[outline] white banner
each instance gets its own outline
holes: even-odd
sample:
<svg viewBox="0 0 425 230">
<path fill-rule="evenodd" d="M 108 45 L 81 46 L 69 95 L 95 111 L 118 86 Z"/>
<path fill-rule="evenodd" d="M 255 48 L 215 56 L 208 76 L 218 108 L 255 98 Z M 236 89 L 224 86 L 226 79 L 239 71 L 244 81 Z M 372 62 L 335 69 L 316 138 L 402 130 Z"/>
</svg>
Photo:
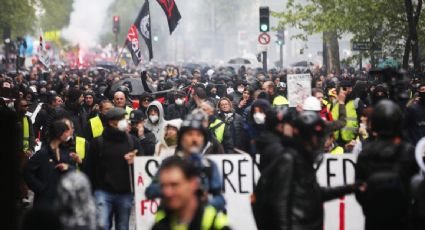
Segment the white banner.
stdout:
<svg viewBox="0 0 425 230">
<path fill-rule="evenodd" d="M 253 191 L 254 185 L 260 176 L 257 167 L 249 156 L 245 155 L 212 155 L 207 157 L 214 161 L 217 165 L 223 180 L 223 193 L 227 203 L 227 211 L 231 227 L 236 230 L 256 230 L 255 222 L 252 214 L 250 202 L 250 196 Z M 159 204 L 159 200 L 152 201 L 145 198 L 145 189 L 150 185 L 152 178 L 156 173 L 163 158 L 159 157 L 137 157 L 134 164 L 135 204 L 136 225 L 136 229 L 141 230 L 150 229 L 154 222 L 154 216 L 157 210 Z M 341 229 L 350 230 L 354 230 L 363 229 L 364 224 L 364 220 L 361 209 L 353 195 L 341 199 L 329 202 L 325 204 L 325 230 Z M 354 182 L 354 167 L 356 160 L 356 155 L 333 155 L 327 154 L 317 173 L 318 181 L 322 186 L 333 186 L 345 184 Z M 341 224 L 344 228 L 339 228 Z"/>
<path fill-rule="evenodd" d="M 289 107 L 297 107 L 298 105 L 302 105 L 304 101 L 307 97 L 311 96 L 311 75 L 309 74 L 291 74 L 287 76 L 287 84 Z"/>
</svg>

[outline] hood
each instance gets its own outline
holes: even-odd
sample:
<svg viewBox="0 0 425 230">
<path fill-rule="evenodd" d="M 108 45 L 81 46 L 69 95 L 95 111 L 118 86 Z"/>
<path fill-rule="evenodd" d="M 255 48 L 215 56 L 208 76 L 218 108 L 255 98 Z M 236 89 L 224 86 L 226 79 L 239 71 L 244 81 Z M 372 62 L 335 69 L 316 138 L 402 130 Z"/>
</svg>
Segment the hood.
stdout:
<svg viewBox="0 0 425 230">
<path fill-rule="evenodd" d="M 162 135 L 160 139 L 159 140 L 164 146 L 169 147 L 165 140 L 165 135 L 167 127 L 170 126 L 177 128 L 177 130 L 180 130 L 181 125 L 183 121 L 180 119 L 172 119 L 174 120 L 165 121 L 164 123 Z"/>
<path fill-rule="evenodd" d="M 56 209 L 59 214 L 61 222 L 64 226 L 65 229 L 74 229 L 83 226 L 87 229 L 92 230 L 96 229 L 96 209 L 94 199 L 93 199 L 89 181 L 85 174 L 77 172 L 70 172 L 63 176 L 58 184 L 57 188 Z"/>
<path fill-rule="evenodd" d="M 151 107 L 155 107 L 158 109 L 159 113 L 159 119 L 158 123 L 154 124 L 148 119 L 146 121 L 145 127 L 151 131 L 155 136 L 157 140 L 161 140 L 163 137 L 163 129 L 165 120 L 164 119 L 164 112 L 163 107 L 161 103 L 157 101 L 154 101 L 150 103 L 146 110 L 146 116 L 149 117 L 148 114 L 148 112 Z"/>
</svg>

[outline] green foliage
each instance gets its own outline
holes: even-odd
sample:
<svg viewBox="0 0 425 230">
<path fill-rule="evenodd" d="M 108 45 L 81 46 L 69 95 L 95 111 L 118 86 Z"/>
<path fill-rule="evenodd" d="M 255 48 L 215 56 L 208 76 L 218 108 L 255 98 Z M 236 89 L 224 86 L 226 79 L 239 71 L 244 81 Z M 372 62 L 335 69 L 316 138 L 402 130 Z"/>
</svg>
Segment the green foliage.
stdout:
<svg viewBox="0 0 425 230">
<path fill-rule="evenodd" d="M 70 20 L 70 15 L 72 11 L 72 7 L 73 1 L 71 0 L 40 0 L 41 6 L 43 8 L 45 13 L 41 16 L 40 21 L 43 31 L 59 30 L 68 25 Z"/>
<path fill-rule="evenodd" d="M 398 0 L 309 0 L 303 4 L 296 0 L 288 0 L 285 11 L 272 14 L 280 20 L 280 26 L 292 27 L 300 29 L 300 33 L 292 37 L 307 40 L 308 35 L 329 31 L 335 31 L 338 35 L 347 34 L 353 35 L 353 41 L 364 41 L 381 43 L 384 48 L 384 54 L 398 58 L 402 56 L 405 43 L 405 39 L 408 34 L 407 23 L 404 1 Z M 365 57 L 369 57 L 375 53 L 371 51 L 365 53 Z M 419 27 L 420 36 L 425 31 Z M 421 22 L 423 25 L 423 18 Z"/>
<path fill-rule="evenodd" d="M 0 33 L 3 37 L 3 28 L 10 26 L 12 34 L 12 38 L 15 38 L 15 36 L 24 35 L 28 33 L 33 31 L 35 19 L 35 10 L 34 6 L 35 2 L 34 0 L 0 0 Z"/>
</svg>

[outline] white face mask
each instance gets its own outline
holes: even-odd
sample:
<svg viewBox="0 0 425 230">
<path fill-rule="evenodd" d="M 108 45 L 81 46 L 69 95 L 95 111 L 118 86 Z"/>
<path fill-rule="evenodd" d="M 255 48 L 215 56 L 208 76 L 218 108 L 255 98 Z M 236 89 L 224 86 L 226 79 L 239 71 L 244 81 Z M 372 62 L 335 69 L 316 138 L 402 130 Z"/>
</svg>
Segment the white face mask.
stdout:
<svg viewBox="0 0 425 230">
<path fill-rule="evenodd" d="M 65 142 L 69 142 L 72 138 L 72 136 L 68 136 L 65 141 Z"/>
<path fill-rule="evenodd" d="M 237 91 L 240 93 L 243 93 L 244 89 L 244 87 L 238 87 Z"/>
<path fill-rule="evenodd" d="M 158 115 L 150 115 L 149 118 L 152 123 L 156 123 L 159 119 Z"/>
<path fill-rule="evenodd" d="M 181 99 L 179 98 L 175 100 L 176 105 L 182 105 L 184 101 Z"/>
<path fill-rule="evenodd" d="M 119 129 L 122 133 L 123 132 L 127 131 L 128 127 L 128 123 L 126 119 L 123 119 L 119 121 L 117 125 L 118 131 Z"/>
<path fill-rule="evenodd" d="M 227 88 L 227 94 L 230 94 L 234 92 L 234 89 L 232 88 Z"/>
<path fill-rule="evenodd" d="M 253 118 L 255 122 L 255 123 L 261 125 L 265 123 L 265 121 L 266 115 L 264 113 L 260 113 L 256 112 L 258 113 L 254 113 Z"/>
</svg>

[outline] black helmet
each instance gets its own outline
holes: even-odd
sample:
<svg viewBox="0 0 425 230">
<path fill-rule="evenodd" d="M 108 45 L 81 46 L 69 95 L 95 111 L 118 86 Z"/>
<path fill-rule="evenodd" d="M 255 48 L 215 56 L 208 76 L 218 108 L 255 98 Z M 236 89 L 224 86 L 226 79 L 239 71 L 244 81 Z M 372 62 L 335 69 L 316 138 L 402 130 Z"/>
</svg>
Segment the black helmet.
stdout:
<svg viewBox="0 0 425 230">
<path fill-rule="evenodd" d="M 209 140 L 210 137 L 208 128 L 204 126 L 205 117 L 203 114 L 199 113 L 195 113 L 193 114 L 188 114 L 185 119 L 182 123 L 178 136 L 178 149 L 181 149 L 181 139 L 185 132 L 189 130 L 195 129 L 199 130 L 203 133 L 204 137 L 204 146 L 206 145 Z"/>
<path fill-rule="evenodd" d="M 274 106 L 267 112 L 266 117 L 266 124 L 269 130 L 274 130 L 278 124 L 288 123 L 292 123 L 294 118 L 293 114 L 287 106 Z"/>
<path fill-rule="evenodd" d="M 323 138 L 326 137 L 327 131 L 327 126 L 325 122 L 320 116 L 318 113 L 311 111 L 303 111 L 295 118 L 294 123 L 294 127 L 298 129 L 298 136 L 303 139 L 307 141 L 310 141 L 313 136 L 315 136 L 319 138 Z"/>
<path fill-rule="evenodd" d="M 323 147 L 326 139 L 327 133 L 327 125 L 317 112 L 309 111 L 303 111 L 295 118 L 294 123 L 294 127 L 298 130 L 294 134 L 294 138 L 298 139 L 306 148 L 308 151 L 307 157 L 313 162 L 320 162 L 323 158 Z M 310 145 L 306 145 L 307 142 Z"/>
<path fill-rule="evenodd" d="M 377 133 L 379 137 L 388 138 L 394 137 L 400 135 L 401 135 L 402 126 L 403 118 L 403 113 L 399 106 L 393 102 L 389 100 L 381 100 L 375 107 L 371 117 L 371 127 L 372 131 Z"/>
</svg>

